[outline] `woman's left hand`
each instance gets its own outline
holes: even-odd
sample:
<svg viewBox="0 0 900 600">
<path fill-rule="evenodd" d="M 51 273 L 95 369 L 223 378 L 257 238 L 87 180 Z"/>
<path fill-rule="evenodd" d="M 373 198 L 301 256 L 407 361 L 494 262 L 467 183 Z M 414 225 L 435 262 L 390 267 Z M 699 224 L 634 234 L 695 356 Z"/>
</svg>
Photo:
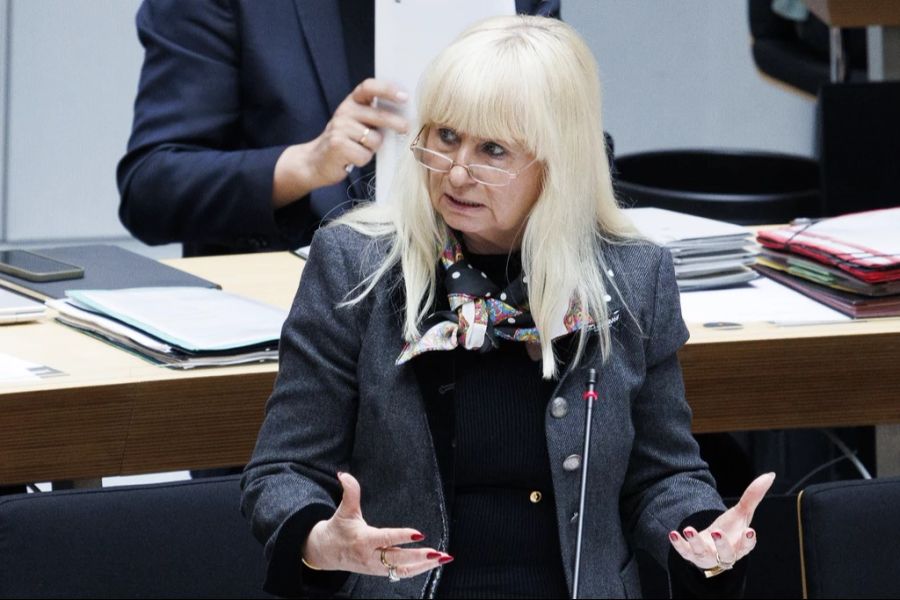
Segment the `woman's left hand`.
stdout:
<svg viewBox="0 0 900 600">
<path fill-rule="evenodd" d="M 775 479 L 775 473 L 768 473 L 758 477 L 748 486 L 737 504 L 719 516 L 708 528 L 699 532 L 692 527 L 686 527 L 682 533 L 672 531 L 669 535 L 670 541 L 677 552 L 686 560 L 706 571 L 710 576 L 731 568 L 739 560 L 751 552 L 756 544 L 756 533 L 750 526 L 754 512 Z"/>
</svg>

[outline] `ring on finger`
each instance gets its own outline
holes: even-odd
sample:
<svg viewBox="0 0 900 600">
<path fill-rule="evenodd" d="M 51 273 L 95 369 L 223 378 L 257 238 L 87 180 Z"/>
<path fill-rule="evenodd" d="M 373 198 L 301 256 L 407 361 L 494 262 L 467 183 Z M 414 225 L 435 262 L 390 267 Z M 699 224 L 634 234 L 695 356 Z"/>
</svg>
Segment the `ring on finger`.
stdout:
<svg viewBox="0 0 900 600">
<path fill-rule="evenodd" d="M 386 551 L 390 548 L 382 548 L 380 551 L 380 558 L 381 562 L 388 570 L 387 576 L 390 582 L 393 583 L 399 582 L 401 578 L 399 576 L 396 571 L 396 566 L 388 561 L 386 557 Z"/>
<path fill-rule="evenodd" d="M 703 571 L 706 578 L 711 578 L 733 568 L 735 561 L 728 562 L 722 561 L 717 551 L 716 554 L 716 559 L 717 563 L 713 568 L 705 569 Z"/>
<path fill-rule="evenodd" d="M 371 130 L 369 127 L 366 127 L 362 135 L 361 135 L 357 141 L 358 144 L 365 146 L 365 142 Z"/>
<path fill-rule="evenodd" d="M 733 568 L 735 561 L 723 561 L 720 556 L 717 550 L 716 555 L 717 566 L 723 568 L 721 569 L 727 570 Z"/>
</svg>

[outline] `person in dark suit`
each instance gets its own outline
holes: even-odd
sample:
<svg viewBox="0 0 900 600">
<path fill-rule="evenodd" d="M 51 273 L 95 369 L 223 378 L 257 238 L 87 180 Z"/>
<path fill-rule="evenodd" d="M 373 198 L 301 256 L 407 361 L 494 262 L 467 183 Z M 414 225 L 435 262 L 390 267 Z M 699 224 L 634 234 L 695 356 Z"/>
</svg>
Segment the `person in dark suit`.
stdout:
<svg viewBox="0 0 900 600">
<path fill-rule="evenodd" d="M 687 339 L 671 257 L 661 248 L 641 239 L 616 205 L 604 151 L 596 62 L 571 27 L 552 19 L 520 16 L 490 18 L 471 27 L 437 57 L 419 81 L 417 126 L 386 203 L 359 207 L 318 232 L 281 340 L 279 372 L 253 454 L 242 479 L 242 508 L 268 557 L 266 590 L 283 595 L 335 594 L 346 597 L 572 597 L 577 528 L 583 520 L 579 593 L 582 597 L 640 597 L 636 550 L 642 548 L 667 568 L 675 586 L 719 595 L 740 589 L 742 559 L 757 544 L 750 518 L 775 477 L 768 473 L 752 482 L 737 505 L 726 511 L 692 437 L 677 352 Z M 582 400 L 589 368 L 599 373 L 589 456 L 582 456 L 585 418 Z M 585 511 L 579 509 L 581 467 L 588 459 Z"/>
<path fill-rule="evenodd" d="M 137 31 L 145 52 L 128 149 L 117 168 L 121 221 L 132 234 L 148 244 L 183 242 L 185 256 L 291 249 L 307 244 L 321 220 L 337 216 L 358 201 L 366 199 L 372 156 L 381 142 L 380 129 L 407 130 L 404 120 L 368 105 L 375 96 L 403 101 L 402 90 L 373 80 L 374 12 L 372 0 L 309 1 L 305 0 L 190 0 L 145 0 L 137 15 Z M 517 0 L 517 10 L 557 14 L 559 1 Z"/>
</svg>

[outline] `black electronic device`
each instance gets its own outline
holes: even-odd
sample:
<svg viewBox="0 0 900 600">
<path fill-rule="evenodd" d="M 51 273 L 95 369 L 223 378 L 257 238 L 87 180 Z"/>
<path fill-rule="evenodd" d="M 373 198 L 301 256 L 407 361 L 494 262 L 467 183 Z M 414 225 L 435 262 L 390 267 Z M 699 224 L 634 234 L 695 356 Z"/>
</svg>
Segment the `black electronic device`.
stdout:
<svg viewBox="0 0 900 600">
<path fill-rule="evenodd" d="M 84 274 L 84 268 L 67 263 L 34 252 L 13 249 L 0 251 L 0 271 L 29 281 L 43 282 L 82 278 Z"/>
</svg>

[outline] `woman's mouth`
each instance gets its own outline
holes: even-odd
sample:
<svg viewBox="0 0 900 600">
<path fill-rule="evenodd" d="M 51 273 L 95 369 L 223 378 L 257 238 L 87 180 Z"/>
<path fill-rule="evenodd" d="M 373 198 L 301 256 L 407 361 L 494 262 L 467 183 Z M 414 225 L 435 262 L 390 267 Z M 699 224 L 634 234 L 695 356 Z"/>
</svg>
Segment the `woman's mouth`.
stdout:
<svg viewBox="0 0 900 600">
<path fill-rule="evenodd" d="M 479 208 L 483 206 L 482 204 L 473 202 L 466 200 L 454 197 L 450 195 L 445 193 L 445 197 L 449 200 L 452 205 L 462 208 Z"/>
</svg>

